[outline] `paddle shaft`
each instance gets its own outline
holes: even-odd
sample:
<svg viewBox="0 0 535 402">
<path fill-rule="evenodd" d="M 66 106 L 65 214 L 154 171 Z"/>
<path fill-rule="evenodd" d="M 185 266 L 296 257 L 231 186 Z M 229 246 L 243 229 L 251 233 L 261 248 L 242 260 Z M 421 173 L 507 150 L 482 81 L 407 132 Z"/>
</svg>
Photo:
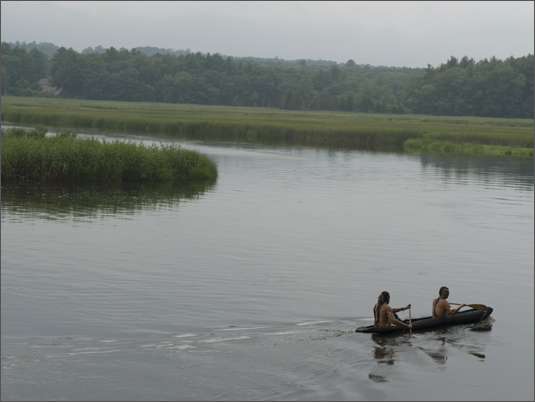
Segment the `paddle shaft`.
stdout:
<svg viewBox="0 0 535 402">
<path fill-rule="evenodd" d="M 471 307 L 477 310 L 486 310 L 488 309 L 486 305 L 480 304 L 466 304 L 466 306 Z M 452 305 L 460 305 L 460 303 L 449 303 Z"/>
<path fill-rule="evenodd" d="M 409 325 L 411 325 L 411 308 L 409 308 Z M 410 337 L 412 337 L 412 328 L 410 328 Z"/>
</svg>

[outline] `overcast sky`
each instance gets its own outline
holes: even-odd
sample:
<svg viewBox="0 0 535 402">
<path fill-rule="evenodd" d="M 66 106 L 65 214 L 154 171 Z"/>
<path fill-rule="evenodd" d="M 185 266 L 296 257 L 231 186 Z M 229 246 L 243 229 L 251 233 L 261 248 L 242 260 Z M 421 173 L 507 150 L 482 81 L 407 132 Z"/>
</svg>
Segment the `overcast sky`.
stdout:
<svg viewBox="0 0 535 402">
<path fill-rule="evenodd" d="M 519 57 L 534 53 L 534 1 L 514 2 L 349 2 L 257 2 L 175 2 L 139 1 L 123 2 L 43 1 L 35 2 L 1 1 L 1 41 L 49 42 L 81 52 L 84 48 L 98 46 L 130 49 L 139 46 L 151 46 L 244 57 L 249 56 L 270 58 L 328 60 L 344 62 L 351 58 L 358 64 L 417 67 L 437 66 L 453 56 L 460 58 L 466 55 L 477 60 L 494 56 L 502 60 L 510 56 Z"/>
</svg>

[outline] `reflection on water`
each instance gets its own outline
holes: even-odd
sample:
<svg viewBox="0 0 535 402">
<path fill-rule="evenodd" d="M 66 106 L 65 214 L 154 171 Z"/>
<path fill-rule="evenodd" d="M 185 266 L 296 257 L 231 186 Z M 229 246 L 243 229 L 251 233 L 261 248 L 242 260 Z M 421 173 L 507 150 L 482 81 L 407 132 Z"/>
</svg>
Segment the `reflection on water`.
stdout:
<svg viewBox="0 0 535 402">
<path fill-rule="evenodd" d="M 379 360 L 378 364 L 394 365 L 395 361 L 396 353 L 401 344 L 406 343 L 404 333 L 401 337 L 399 334 L 390 335 L 372 334 L 372 340 L 379 346 L 374 348 L 374 355 L 375 359 Z"/>
<path fill-rule="evenodd" d="M 424 170 L 431 169 L 441 172 L 444 180 L 454 180 L 460 184 L 471 184 L 476 177 L 479 182 L 484 183 L 510 187 L 515 187 L 517 190 L 533 192 L 534 188 L 533 184 L 534 168 L 533 160 L 523 160 L 495 157 L 448 156 L 448 157 L 435 156 L 428 154 L 422 154 L 420 157 L 421 164 Z"/>
<path fill-rule="evenodd" d="M 372 371 L 368 374 L 368 378 L 375 383 L 385 383 L 389 382 L 389 377 L 391 374 L 391 368 L 388 366 L 393 366 L 395 363 L 399 353 L 403 353 L 402 349 L 402 345 L 405 341 L 405 337 L 398 334 L 390 335 L 372 334 L 371 338 L 378 346 L 374 347 L 373 351 L 373 355 L 377 362 L 377 366 L 372 367 Z"/>
<path fill-rule="evenodd" d="M 433 361 L 439 364 L 445 364 L 447 360 L 447 356 L 440 352 L 444 350 L 441 347 L 438 351 L 434 349 L 429 351 L 425 349 L 420 347 L 418 349 L 423 351 L 425 354 L 433 359 Z"/>
<path fill-rule="evenodd" d="M 180 202 L 186 200 L 197 199 L 214 187 L 214 183 L 196 183 L 184 185 L 172 182 L 164 182 L 142 183 L 136 182 L 114 183 L 17 183 L 3 182 L 1 190 L 2 214 L 4 219 L 35 218 L 54 219 L 87 218 L 93 219 L 98 217 L 103 218 L 111 216 L 117 219 L 117 215 L 131 215 L 138 211 L 149 209 L 170 208 L 176 208 Z"/>
<path fill-rule="evenodd" d="M 393 365 L 395 361 L 394 359 L 394 355 L 395 355 L 394 349 L 383 347 L 384 348 L 375 347 L 374 350 L 374 357 L 381 361 L 378 363 L 385 363 L 391 365 Z"/>
<path fill-rule="evenodd" d="M 2 185 L 2 367 L 2 399 L 75 399 L 90 394 L 94 399 L 199 400 L 431 400 L 442 394 L 453 400 L 533 399 L 533 329 L 516 323 L 524 317 L 517 306 L 533 304 L 533 190 L 533 166 L 499 159 L 467 158 L 263 147 L 250 144 L 186 143 L 216 159 L 220 172 L 217 186 L 181 187 L 172 184 Z M 497 326 L 492 318 L 483 324 L 388 337 L 354 333 L 355 317 L 370 318 L 370 303 L 383 288 L 397 288 L 396 301 L 413 304 L 412 318 L 429 314 L 430 303 L 442 283 L 456 289 L 459 300 L 495 304 Z"/>
<path fill-rule="evenodd" d="M 377 374 L 369 373 L 369 376 L 368 374 L 369 379 L 377 383 L 383 383 L 388 382 L 388 379 L 385 377 Z"/>
<path fill-rule="evenodd" d="M 474 356 L 482 362 L 486 360 L 485 347 L 488 339 L 482 333 L 476 333 L 472 331 L 490 331 L 495 320 L 490 318 L 478 324 L 439 328 L 435 330 L 420 332 L 410 337 L 405 334 L 372 334 L 371 338 L 376 345 L 373 350 L 373 357 L 377 361 L 377 365 L 371 368 L 368 378 L 374 382 L 379 383 L 388 383 L 389 374 L 393 370 L 392 366 L 398 362 L 403 365 L 406 361 L 414 358 L 414 350 L 421 352 L 423 356 L 430 358 L 437 368 L 442 371 L 447 369 L 448 356 L 456 356 L 460 350 L 461 355 Z M 419 364 L 425 364 L 424 360 Z"/>
</svg>

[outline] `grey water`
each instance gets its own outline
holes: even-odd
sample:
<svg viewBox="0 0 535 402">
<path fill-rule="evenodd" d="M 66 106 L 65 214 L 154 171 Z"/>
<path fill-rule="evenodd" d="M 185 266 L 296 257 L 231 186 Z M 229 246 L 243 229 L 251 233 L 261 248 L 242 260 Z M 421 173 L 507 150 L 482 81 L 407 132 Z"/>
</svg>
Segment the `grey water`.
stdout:
<svg viewBox="0 0 535 402">
<path fill-rule="evenodd" d="M 174 184 L 2 185 L 1 248 L 1 400 L 534 400 L 534 164 L 511 159 L 418 155 L 414 154 L 175 140 L 187 148 L 200 150 L 218 163 L 219 179 L 213 184 L 185 187 Z M 354 333 L 356 327 L 372 324 L 372 308 L 382 290 L 390 291 L 393 308 L 412 303 L 411 318 L 430 316 L 431 304 L 441 286 L 450 287 L 450 302 L 487 304 L 495 309 L 491 317 L 482 323 L 419 333 L 384 336 Z M 123 136 L 109 133 L 99 137 L 159 142 L 169 138 Z"/>
</svg>

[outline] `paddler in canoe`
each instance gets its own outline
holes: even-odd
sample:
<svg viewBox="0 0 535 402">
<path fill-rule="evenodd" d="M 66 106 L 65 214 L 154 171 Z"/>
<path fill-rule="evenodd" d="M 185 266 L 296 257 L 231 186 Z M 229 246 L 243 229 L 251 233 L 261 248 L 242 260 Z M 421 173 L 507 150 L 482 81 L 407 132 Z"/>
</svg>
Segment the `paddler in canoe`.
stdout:
<svg viewBox="0 0 535 402">
<path fill-rule="evenodd" d="M 457 313 L 460 309 L 466 305 L 465 303 L 461 303 L 458 308 L 454 309 L 451 308 L 450 303 L 446 300 L 449 296 L 449 289 L 443 285 L 439 290 L 439 298 L 433 300 L 432 316 L 433 318 L 446 316 L 447 315 L 453 315 Z"/>
<path fill-rule="evenodd" d="M 403 322 L 399 319 L 395 313 L 406 310 L 406 309 L 410 309 L 411 305 L 409 303 L 406 307 L 398 308 L 393 308 L 389 306 L 390 296 L 388 292 L 384 291 L 378 296 L 378 303 L 374 307 L 374 327 L 378 327 L 399 326 L 404 327 L 409 329 L 412 328 L 412 324 L 407 324 Z"/>
</svg>

